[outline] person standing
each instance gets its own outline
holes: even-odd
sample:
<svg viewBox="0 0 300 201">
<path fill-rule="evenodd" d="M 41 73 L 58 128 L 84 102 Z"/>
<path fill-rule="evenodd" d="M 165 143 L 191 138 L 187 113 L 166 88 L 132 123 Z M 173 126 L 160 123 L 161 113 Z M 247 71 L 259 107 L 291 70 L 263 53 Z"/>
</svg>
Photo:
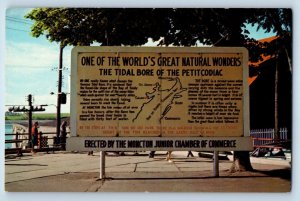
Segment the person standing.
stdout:
<svg viewBox="0 0 300 201">
<path fill-rule="evenodd" d="M 188 151 L 187 157 L 192 156 L 190 157 L 194 157 L 193 153 L 191 152 L 193 151 Z"/>
<path fill-rule="evenodd" d="M 67 130 L 66 132 L 67 122 L 65 121 L 63 121 L 60 127 L 60 137 L 59 135 L 60 139 L 60 143 L 62 150 L 65 150 L 66 148 L 66 142 Z"/>
<path fill-rule="evenodd" d="M 168 162 L 172 162 L 171 157 L 171 155 L 172 151 L 168 151 L 167 154 L 166 159 Z"/>
<path fill-rule="evenodd" d="M 155 152 L 156 151 L 150 151 L 149 156 L 149 158 L 154 158 Z"/>
<path fill-rule="evenodd" d="M 38 129 L 39 125 L 38 122 L 35 122 L 32 128 L 30 129 L 32 129 L 31 132 L 31 148 L 32 148 L 31 152 L 34 153 L 35 153 L 34 147 L 38 145 Z"/>
</svg>

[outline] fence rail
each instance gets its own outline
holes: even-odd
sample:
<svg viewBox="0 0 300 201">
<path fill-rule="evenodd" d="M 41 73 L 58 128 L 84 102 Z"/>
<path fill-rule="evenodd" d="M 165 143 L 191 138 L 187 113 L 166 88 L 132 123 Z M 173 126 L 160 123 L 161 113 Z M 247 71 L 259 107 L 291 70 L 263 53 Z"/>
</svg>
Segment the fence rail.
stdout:
<svg viewBox="0 0 300 201">
<path fill-rule="evenodd" d="M 256 147 L 272 143 L 276 142 L 275 141 L 275 130 L 272 128 L 268 128 L 270 129 L 255 129 L 250 131 L 250 135 L 252 138 L 253 142 L 253 146 Z M 280 128 L 279 131 L 280 141 L 287 141 L 288 139 L 288 129 L 286 128 Z"/>
<path fill-rule="evenodd" d="M 5 136 L 12 136 L 11 139 L 7 139 L 5 140 L 5 144 L 10 144 L 12 145 L 7 148 L 5 148 L 5 153 L 8 154 L 13 153 L 17 153 L 18 155 L 23 152 L 27 152 L 31 150 L 30 147 L 31 142 L 30 142 L 28 138 L 29 134 L 27 133 L 6 133 Z M 34 148 L 37 151 L 47 151 L 62 150 L 64 144 L 63 144 L 59 142 L 59 138 L 56 137 L 56 132 L 45 132 L 40 136 L 38 138 L 38 146 Z M 68 131 L 67 134 L 69 133 Z"/>
</svg>

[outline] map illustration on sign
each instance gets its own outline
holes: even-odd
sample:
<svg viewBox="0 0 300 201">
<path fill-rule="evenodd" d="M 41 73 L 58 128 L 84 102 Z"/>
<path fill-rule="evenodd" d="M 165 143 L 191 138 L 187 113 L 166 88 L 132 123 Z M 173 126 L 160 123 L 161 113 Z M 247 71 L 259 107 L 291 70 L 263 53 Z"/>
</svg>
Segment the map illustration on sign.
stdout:
<svg viewBox="0 0 300 201">
<path fill-rule="evenodd" d="M 89 52 L 77 54 L 77 68 L 72 72 L 78 76 L 73 78 L 76 89 L 73 103 L 77 106 L 74 121 L 77 136 L 83 137 L 110 137 L 114 136 L 123 137 L 135 137 L 139 136 L 146 137 L 221 137 L 225 136 L 236 137 L 243 136 L 248 129 L 243 125 L 243 118 L 248 112 L 247 101 L 244 97 L 247 84 L 244 78 L 248 75 L 244 70 L 243 65 L 248 60 L 244 56 L 245 49 L 233 49 L 189 48 L 180 49 L 168 48 L 138 48 L 134 50 L 120 47 L 111 49 L 101 48 L 101 52 Z M 83 61 L 102 59 L 104 63 L 87 63 Z M 204 63 L 189 62 L 195 60 L 208 61 Z M 127 60 L 133 61 L 127 64 Z"/>
<path fill-rule="evenodd" d="M 149 120 L 153 118 L 157 118 L 158 117 L 160 119 L 157 119 L 160 124 L 162 122 L 161 121 L 167 114 L 172 108 L 175 99 L 178 99 L 182 97 L 182 93 L 187 90 L 187 88 L 183 88 L 180 80 L 178 77 L 174 78 L 164 78 L 160 77 L 159 80 L 161 81 L 160 83 L 156 82 L 153 86 L 154 86 L 153 91 L 145 93 L 146 98 L 146 102 L 143 103 L 134 119 L 131 121 L 135 122 L 137 119 L 142 120 Z M 159 99 L 161 101 L 156 101 Z"/>
</svg>

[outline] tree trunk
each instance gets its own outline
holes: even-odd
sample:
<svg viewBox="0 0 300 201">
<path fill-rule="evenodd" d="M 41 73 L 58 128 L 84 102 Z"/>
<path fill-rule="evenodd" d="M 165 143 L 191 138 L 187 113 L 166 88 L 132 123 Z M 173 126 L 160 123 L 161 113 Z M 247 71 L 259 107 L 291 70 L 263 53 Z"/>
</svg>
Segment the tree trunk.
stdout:
<svg viewBox="0 0 300 201">
<path fill-rule="evenodd" d="M 230 169 L 230 172 L 247 171 L 253 171 L 252 164 L 251 166 L 249 152 L 247 151 L 235 151 L 233 157 L 233 163 Z"/>
<path fill-rule="evenodd" d="M 279 108 L 278 103 L 278 96 L 279 98 L 278 89 L 278 73 L 279 57 L 279 53 L 277 53 L 276 58 L 275 72 L 274 85 L 275 90 L 274 91 L 274 142 L 280 142 L 279 124 L 279 120 L 278 111 Z"/>
</svg>

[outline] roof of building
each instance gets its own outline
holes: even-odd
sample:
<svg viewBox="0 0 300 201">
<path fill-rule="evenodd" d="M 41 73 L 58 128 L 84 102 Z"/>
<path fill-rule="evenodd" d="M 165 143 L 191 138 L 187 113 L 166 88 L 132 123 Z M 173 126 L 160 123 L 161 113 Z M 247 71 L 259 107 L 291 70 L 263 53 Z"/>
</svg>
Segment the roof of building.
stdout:
<svg viewBox="0 0 300 201">
<path fill-rule="evenodd" d="M 260 65 L 266 61 L 267 61 L 272 58 L 274 57 L 270 55 L 261 55 L 262 59 L 256 62 L 253 62 L 249 61 L 248 64 L 251 65 L 255 67 L 259 67 Z M 273 36 L 271 37 L 270 37 L 258 40 L 259 42 L 264 43 L 269 43 L 274 40 L 278 38 L 278 36 Z M 248 84 L 249 86 L 255 81 L 258 76 L 257 74 L 256 76 L 250 77 L 248 79 Z"/>
</svg>

